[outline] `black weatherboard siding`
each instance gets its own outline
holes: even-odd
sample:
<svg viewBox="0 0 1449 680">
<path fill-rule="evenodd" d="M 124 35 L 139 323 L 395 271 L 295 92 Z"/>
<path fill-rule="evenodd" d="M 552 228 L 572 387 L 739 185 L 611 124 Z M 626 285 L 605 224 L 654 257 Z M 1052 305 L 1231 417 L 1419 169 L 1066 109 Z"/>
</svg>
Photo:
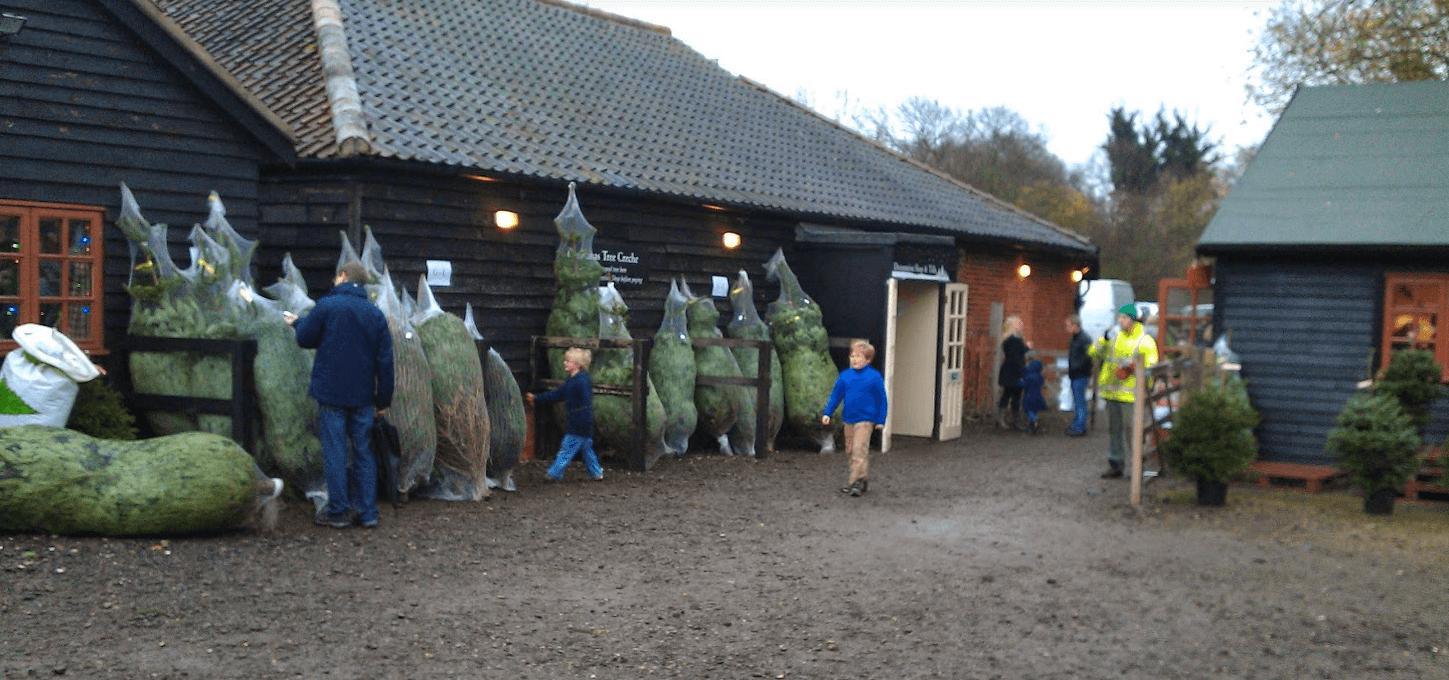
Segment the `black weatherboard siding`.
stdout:
<svg viewBox="0 0 1449 680">
<path fill-rule="evenodd" d="M 147 220 L 169 224 L 173 258 L 183 267 L 189 261 L 185 240 L 190 227 L 206 218 L 208 192 L 217 190 L 227 208 L 230 221 L 244 236 L 256 235 L 258 164 L 269 157 L 264 145 L 145 41 L 126 22 L 146 28 L 127 4 L 76 0 L 5 0 L 4 11 L 28 17 L 23 30 L 0 44 L 0 198 L 104 207 L 106 346 L 114 346 L 124 332 L 130 305 L 123 288 L 129 269 L 129 250 L 113 223 L 119 212 L 121 181 L 132 189 Z"/>
<path fill-rule="evenodd" d="M 1231 349 L 1240 356 L 1251 403 L 1263 417 L 1257 431 L 1261 460 L 1323 464 L 1331 464 L 1333 459 L 1324 449 L 1326 435 L 1346 401 L 1357 391 L 1356 384 L 1370 376 L 1377 349 L 1382 292 L 1382 267 L 1372 264 L 1322 263 L 1294 263 L 1221 257 L 1217 262 L 1217 299 L 1224 328 L 1231 332 Z"/>
</svg>

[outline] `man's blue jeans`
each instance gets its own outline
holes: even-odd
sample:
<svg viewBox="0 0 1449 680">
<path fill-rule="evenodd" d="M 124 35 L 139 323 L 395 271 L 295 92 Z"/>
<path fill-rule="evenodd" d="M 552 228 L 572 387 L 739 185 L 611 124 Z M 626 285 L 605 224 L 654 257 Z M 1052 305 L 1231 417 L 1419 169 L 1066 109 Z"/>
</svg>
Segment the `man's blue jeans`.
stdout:
<svg viewBox="0 0 1449 680">
<path fill-rule="evenodd" d="M 328 492 L 327 513 L 336 518 L 354 510 L 360 523 L 376 520 L 378 516 L 376 462 L 370 446 L 370 439 L 375 409 L 371 406 L 352 408 L 339 407 L 319 403 L 319 423 L 324 469 Z"/>
<path fill-rule="evenodd" d="M 1086 391 L 1089 380 L 1088 376 L 1077 378 L 1071 378 L 1070 383 L 1074 413 L 1074 419 L 1070 429 L 1074 432 L 1086 432 L 1089 405 L 1086 398 Z"/>
<path fill-rule="evenodd" d="M 562 479 L 566 468 L 582 450 L 584 464 L 589 475 L 593 478 L 599 478 L 604 474 L 593 447 L 593 439 L 571 434 L 566 434 L 563 439 L 557 456 L 546 474 L 555 481 Z"/>
</svg>

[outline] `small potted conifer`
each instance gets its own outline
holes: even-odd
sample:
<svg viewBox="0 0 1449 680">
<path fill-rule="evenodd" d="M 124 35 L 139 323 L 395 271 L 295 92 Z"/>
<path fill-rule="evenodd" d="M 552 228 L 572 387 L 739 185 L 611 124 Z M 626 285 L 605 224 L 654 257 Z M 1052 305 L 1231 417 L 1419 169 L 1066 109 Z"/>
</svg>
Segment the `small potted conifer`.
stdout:
<svg viewBox="0 0 1449 680">
<path fill-rule="evenodd" d="M 1190 394 L 1174 416 L 1170 436 L 1161 446 L 1170 466 L 1179 473 L 1197 478 L 1197 505 L 1221 506 L 1225 504 L 1228 480 L 1246 469 L 1256 459 L 1258 448 L 1251 429 L 1259 423 L 1259 415 L 1250 405 L 1242 380 L 1234 375 L 1206 380 L 1202 388 Z"/>
<path fill-rule="evenodd" d="M 1365 511 L 1370 514 L 1391 515 L 1396 494 L 1417 471 L 1421 462 L 1418 454 L 1420 438 L 1410 418 L 1397 399 L 1383 394 L 1357 394 L 1349 399 L 1327 437 L 1326 449 L 1339 454 L 1338 465 L 1363 492 Z"/>
</svg>

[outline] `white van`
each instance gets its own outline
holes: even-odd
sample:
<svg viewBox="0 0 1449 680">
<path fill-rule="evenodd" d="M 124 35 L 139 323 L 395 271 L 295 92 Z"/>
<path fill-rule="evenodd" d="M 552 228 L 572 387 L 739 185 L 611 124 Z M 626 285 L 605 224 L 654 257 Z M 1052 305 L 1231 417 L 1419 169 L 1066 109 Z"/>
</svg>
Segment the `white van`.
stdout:
<svg viewBox="0 0 1449 680">
<path fill-rule="evenodd" d="M 1094 341 L 1102 336 L 1105 331 L 1115 325 L 1117 310 L 1126 305 L 1134 304 L 1136 298 L 1132 285 L 1124 280 L 1106 279 L 1085 280 L 1078 283 L 1078 295 L 1082 300 L 1082 305 L 1078 312 L 1081 317 L 1083 331 Z"/>
</svg>

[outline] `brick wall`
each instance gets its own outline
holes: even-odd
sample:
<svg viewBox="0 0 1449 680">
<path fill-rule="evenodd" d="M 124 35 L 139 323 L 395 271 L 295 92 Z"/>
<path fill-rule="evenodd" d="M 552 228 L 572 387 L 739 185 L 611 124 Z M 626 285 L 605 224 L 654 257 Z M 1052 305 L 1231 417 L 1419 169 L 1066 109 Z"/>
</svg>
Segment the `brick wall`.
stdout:
<svg viewBox="0 0 1449 680">
<path fill-rule="evenodd" d="M 1023 319 L 1026 338 L 1035 349 L 1054 353 L 1065 352 L 1069 340 L 1063 321 L 1074 309 L 1075 284 L 1071 279 L 1072 270 L 1085 265 L 1081 262 L 1060 257 L 1023 253 L 981 252 L 962 251 L 957 280 L 968 285 L 967 345 L 965 398 L 967 413 L 989 413 L 995 408 L 992 399 L 996 376 L 994 370 L 998 329 L 990 328 L 992 302 L 1003 302 L 1004 316 L 1019 315 Z M 1031 274 L 1023 279 L 1017 272 L 1023 264 L 1030 266 Z"/>
</svg>

